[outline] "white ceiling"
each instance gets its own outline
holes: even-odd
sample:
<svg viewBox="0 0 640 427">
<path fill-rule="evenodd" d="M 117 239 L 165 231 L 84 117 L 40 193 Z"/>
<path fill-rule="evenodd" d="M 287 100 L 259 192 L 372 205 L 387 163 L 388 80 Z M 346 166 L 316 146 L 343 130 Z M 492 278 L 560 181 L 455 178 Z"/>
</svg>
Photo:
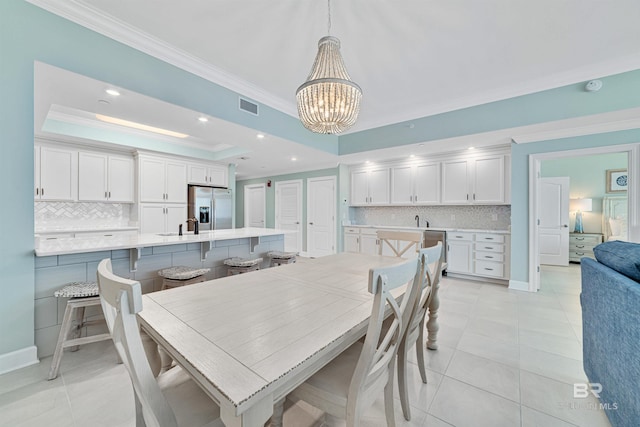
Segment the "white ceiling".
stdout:
<svg viewBox="0 0 640 427">
<path fill-rule="evenodd" d="M 481 1 L 383 0 L 332 0 L 332 34 L 341 39 L 343 56 L 352 78 L 363 89 L 362 114 L 351 132 L 408 120 L 640 68 L 640 2 L 636 0 L 485 0 Z M 146 0 L 124 1 L 102 0 L 30 0 L 31 2 L 139 49 L 171 61 L 253 99 L 295 116 L 295 90 L 306 78 L 316 53 L 317 40 L 327 32 L 327 2 L 322 0 L 212 0 Z M 282 165 L 278 164 L 267 173 L 276 173 Z"/>
</svg>

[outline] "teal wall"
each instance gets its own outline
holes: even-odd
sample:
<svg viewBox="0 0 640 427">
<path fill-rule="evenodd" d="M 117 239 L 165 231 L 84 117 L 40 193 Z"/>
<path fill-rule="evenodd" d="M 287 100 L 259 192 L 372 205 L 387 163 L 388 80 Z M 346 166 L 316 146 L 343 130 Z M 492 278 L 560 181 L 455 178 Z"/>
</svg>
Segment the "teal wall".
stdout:
<svg viewBox="0 0 640 427">
<path fill-rule="evenodd" d="M 32 197 L 34 174 L 33 143 L 34 61 L 40 61 L 168 102 L 329 152 L 338 153 L 338 140 L 336 136 L 319 135 L 308 132 L 297 119 L 263 105 L 258 117 L 240 111 L 237 106 L 238 97 L 236 93 L 49 13 L 22 0 L 2 0 L 0 4 L 0 125 L 2 140 L 0 144 L 0 200 L 4 201 L 0 214 L 0 221 L 4 226 L 0 249 L 0 355 L 34 345 L 34 222 Z M 174 154 L 189 154 L 176 149 Z"/>
<path fill-rule="evenodd" d="M 511 239 L 512 248 L 511 255 L 511 280 L 528 282 L 529 240 L 528 236 L 529 230 L 529 156 L 535 154 L 625 144 L 640 143 L 640 129 L 630 130 L 562 139 L 544 141 L 536 143 L 522 144 L 512 144 L 512 198 Z"/>
<path fill-rule="evenodd" d="M 275 183 L 281 181 L 298 180 L 302 180 L 303 184 L 302 193 L 302 220 L 303 228 L 302 232 L 303 238 L 303 250 L 306 250 L 307 214 L 307 179 L 320 177 L 331 176 L 336 177 L 337 183 L 337 204 L 341 195 L 340 189 L 341 183 L 344 183 L 344 177 L 340 173 L 341 167 L 325 169 L 306 172 L 274 176 L 262 178 L 239 181 L 236 182 L 236 227 L 244 227 L 244 186 L 265 183 L 271 179 L 272 187 L 266 187 L 266 215 L 265 222 L 267 228 L 275 228 Z M 338 243 L 337 252 L 341 251 L 341 222 L 337 221 L 336 239 Z"/>
</svg>

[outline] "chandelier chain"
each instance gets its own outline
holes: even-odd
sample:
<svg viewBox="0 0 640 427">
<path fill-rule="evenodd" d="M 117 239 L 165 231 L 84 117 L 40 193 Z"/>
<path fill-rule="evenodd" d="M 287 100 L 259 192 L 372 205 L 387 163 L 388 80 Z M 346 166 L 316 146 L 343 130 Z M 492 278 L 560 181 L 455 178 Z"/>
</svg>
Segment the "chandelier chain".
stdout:
<svg viewBox="0 0 640 427">
<path fill-rule="evenodd" d="M 327 34 L 330 35 L 332 21 L 331 23 L 331 2 L 332 1 L 328 0 L 328 27 Z"/>
</svg>

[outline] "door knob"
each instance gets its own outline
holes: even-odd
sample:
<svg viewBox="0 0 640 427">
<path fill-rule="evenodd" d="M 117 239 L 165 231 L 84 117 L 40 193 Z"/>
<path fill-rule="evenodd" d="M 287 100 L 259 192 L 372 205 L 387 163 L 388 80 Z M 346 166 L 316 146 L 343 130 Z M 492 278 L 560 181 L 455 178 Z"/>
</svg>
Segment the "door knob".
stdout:
<svg viewBox="0 0 640 427">
<path fill-rule="evenodd" d="M 298 221 L 295 222 L 296 225 L 301 223 Z"/>
<path fill-rule="evenodd" d="M 568 225 L 567 224 L 563 224 L 562 228 L 563 227 L 564 228 L 568 228 Z"/>
<path fill-rule="evenodd" d="M 313 222 L 309 222 L 309 225 L 313 225 Z"/>
</svg>

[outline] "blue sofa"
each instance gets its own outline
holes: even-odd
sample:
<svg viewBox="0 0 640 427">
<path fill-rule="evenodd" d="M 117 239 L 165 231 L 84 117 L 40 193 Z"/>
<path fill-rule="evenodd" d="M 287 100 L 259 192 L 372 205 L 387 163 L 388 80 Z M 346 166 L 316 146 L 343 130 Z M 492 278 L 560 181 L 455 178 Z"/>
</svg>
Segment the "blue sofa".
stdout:
<svg viewBox="0 0 640 427">
<path fill-rule="evenodd" d="M 584 368 L 590 383 L 600 383 L 602 387 L 599 398 L 613 427 L 640 427 L 640 244 L 612 241 L 597 246 L 594 250 L 597 261 L 587 258 L 581 259 L 582 285 L 581 299 L 583 323 L 583 358 Z"/>
</svg>

